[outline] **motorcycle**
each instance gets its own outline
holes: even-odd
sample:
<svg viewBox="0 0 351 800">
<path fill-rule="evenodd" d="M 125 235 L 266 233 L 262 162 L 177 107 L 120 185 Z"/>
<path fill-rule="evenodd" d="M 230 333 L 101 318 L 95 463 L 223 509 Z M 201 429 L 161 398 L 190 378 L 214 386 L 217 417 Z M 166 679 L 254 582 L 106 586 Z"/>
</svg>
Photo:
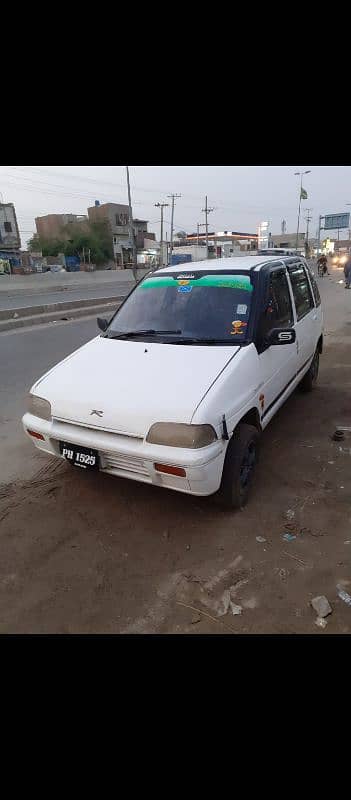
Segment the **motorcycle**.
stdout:
<svg viewBox="0 0 351 800">
<path fill-rule="evenodd" d="M 319 277 L 324 277 L 327 273 L 328 275 L 328 268 L 327 263 L 322 261 L 323 262 L 318 262 L 318 273 Z"/>
</svg>

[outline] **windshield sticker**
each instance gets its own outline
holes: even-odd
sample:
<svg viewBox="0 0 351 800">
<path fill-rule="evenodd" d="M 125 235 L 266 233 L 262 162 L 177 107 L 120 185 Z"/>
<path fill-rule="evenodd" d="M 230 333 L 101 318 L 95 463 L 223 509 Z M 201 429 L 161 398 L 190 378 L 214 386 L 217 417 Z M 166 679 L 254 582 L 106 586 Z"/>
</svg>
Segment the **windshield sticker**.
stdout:
<svg viewBox="0 0 351 800">
<path fill-rule="evenodd" d="M 189 285 L 183 285 L 178 287 L 178 293 L 189 293 L 191 292 L 193 287 Z"/>
<path fill-rule="evenodd" d="M 254 290 L 248 275 L 221 275 L 213 274 L 204 276 L 198 279 L 193 278 L 193 276 L 185 277 L 179 277 L 176 279 L 169 277 L 153 277 L 145 280 L 141 283 L 139 288 L 144 290 L 157 288 L 162 289 L 166 287 L 170 287 L 177 288 L 178 286 L 185 285 L 198 288 L 205 287 L 224 288 L 228 288 L 236 290 L 245 291 L 250 293 Z"/>
<path fill-rule="evenodd" d="M 247 305 L 243 304 L 239 304 L 237 307 L 236 313 L 239 315 L 241 315 L 245 316 L 247 313 Z"/>
<path fill-rule="evenodd" d="M 248 327 L 247 326 L 247 323 L 240 320 L 237 320 L 232 322 L 233 330 L 231 331 L 231 335 L 242 335 L 244 332 L 244 328 Z"/>
</svg>

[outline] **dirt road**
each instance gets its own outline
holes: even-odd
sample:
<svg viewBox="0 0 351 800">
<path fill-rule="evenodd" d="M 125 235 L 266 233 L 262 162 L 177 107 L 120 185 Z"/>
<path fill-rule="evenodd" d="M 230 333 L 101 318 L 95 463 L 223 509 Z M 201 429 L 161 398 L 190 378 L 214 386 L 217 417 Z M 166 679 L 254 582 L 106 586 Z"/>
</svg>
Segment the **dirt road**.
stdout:
<svg viewBox="0 0 351 800">
<path fill-rule="evenodd" d="M 310 395 L 295 393 L 264 432 L 260 468 L 251 502 L 242 513 L 221 513 L 211 499 L 202 500 L 99 474 L 83 474 L 58 461 L 46 459 L 34 479 L 0 485 L 0 632 L 75 633 L 316 633 L 351 633 L 351 608 L 338 597 L 336 585 L 342 585 L 351 595 L 351 437 L 338 444 L 330 439 L 337 424 L 351 425 L 350 391 L 351 387 L 351 295 L 338 282 L 340 274 L 335 272 L 331 281 L 321 281 L 326 310 L 326 340 L 318 388 Z M 310 600 L 317 595 L 326 595 L 333 609 L 325 631 L 316 626 Z M 242 614 L 217 617 L 224 591 L 232 586 L 235 603 L 242 607 Z"/>
</svg>

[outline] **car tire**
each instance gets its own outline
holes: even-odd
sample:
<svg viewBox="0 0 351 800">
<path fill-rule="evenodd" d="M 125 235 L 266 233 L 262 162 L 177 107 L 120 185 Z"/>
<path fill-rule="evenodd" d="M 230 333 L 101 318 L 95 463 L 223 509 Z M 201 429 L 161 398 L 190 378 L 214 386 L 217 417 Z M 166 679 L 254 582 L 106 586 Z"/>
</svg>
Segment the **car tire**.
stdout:
<svg viewBox="0 0 351 800">
<path fill-rule="evenodd" d="M 319 370 L 319 357 L 320 359 L 319 347 L 317 347 L 312 362 L 308 371 L 300 383 L 300 387 L 301 391 L 306 393 L 312 391 L 315 387 L 317 382 Z"/>
<path fill-rule="evenodd" d="M 260 435 L 257 429 L 253 426 L 243 423 L 238 426 L 234 433 L 232 438 L 229 443 L 224 463 L 221 485 L 216 498 L 219 505 L 224 509 L 231 510 L 243 508 L 247 503 L 255 472 L 258 461 Z"/>
</svg>

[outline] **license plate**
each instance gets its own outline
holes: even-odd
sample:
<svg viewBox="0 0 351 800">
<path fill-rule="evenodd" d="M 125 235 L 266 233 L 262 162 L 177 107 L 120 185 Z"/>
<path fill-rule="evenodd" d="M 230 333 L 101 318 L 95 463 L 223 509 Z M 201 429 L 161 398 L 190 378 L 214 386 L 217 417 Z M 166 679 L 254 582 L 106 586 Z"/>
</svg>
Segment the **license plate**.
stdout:
<svg viewBox="0 0 351 800">
<path fill-rule="evenodd" d="M 77 467 L 84 469 L 98 469 L 99 465 L 99 458 L 98 451 L 88 448 L 64 442 L 60 442 L 60 451 L 64 458 Z"/>
</svg>

